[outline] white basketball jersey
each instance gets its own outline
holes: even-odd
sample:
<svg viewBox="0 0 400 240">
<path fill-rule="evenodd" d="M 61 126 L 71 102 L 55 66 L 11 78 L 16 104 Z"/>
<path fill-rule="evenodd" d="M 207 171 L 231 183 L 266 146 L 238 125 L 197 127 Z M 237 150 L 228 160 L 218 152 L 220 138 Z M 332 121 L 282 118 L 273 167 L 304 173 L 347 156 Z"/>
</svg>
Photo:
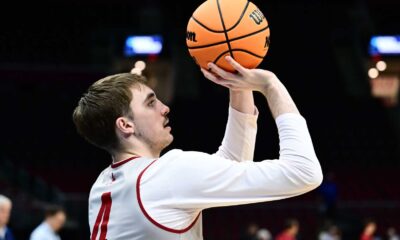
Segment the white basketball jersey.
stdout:
<svg viewBox="0 0 400 240">
<path fill-rule="evenodd" d="M 174 229 L 163 225 L 156 220 L 147 212 L 140 195 L 140 185 L 143 175 L 147 169 L 157 160 L 145 158 L 131 158 L 124 161 L 112 165 L 101 173 L 92 188 L 89 199 L 89 221 L 91 232 L 91 240 L 134 240 L 138 239 L 149 240 L 176 240 L 180 239 L 191 240 L 195 240 L 202 239 L 201 216 L 201 212 L 193 216 L 193 221 L 183 228 L 179 229 Z"/>
</svg>

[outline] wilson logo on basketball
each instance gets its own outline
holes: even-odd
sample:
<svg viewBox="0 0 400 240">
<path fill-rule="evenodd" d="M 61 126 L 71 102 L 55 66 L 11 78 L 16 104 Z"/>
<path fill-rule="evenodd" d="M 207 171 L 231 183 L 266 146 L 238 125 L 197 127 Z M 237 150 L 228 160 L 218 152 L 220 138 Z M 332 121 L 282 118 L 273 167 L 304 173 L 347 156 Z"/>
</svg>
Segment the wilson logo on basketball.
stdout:
<svg viewBox="0 0 400 240">
<path fill-rule="evenodd" d="M 270 46 L 270 38 L 268 35 L 265 40 L 264 48 L 266 48 Z"/>
<path fill-rule="evenodd" d="M 250 19 L 251 17 L 257 25 L 261 24 L 261 23 L 265 17 L 264 16 L 262 12 L 258 9 L 256 9 L 249 15 Z"/>
<path fill-rule="evenodd" d="M 195 42 L 197 42 L 196 38 L 196 34 L 195 32 L 187 31 L 187 37 L 186 35 L 187 40 Z"/>
</svg>

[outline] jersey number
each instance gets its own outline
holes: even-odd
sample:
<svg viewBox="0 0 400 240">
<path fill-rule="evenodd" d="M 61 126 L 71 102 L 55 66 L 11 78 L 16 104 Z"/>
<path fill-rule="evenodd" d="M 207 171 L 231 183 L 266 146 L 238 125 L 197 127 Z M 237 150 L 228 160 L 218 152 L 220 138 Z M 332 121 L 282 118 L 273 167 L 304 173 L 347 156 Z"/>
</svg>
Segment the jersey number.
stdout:
<svg viewBox="0 0 400 240">
<path fill-rule="evenodd" d="M 106 240 L 107 230 L 107 225 L 108 225 L 111 208 L 112 202 L 111 196 L 111 192 L 106 192 L 108 193 L 103 193 L 101 199 L 102 203 L 98 214 L 96 220 L 92 233 L 91 240 L 95 240 L 97 239 L 97 235 L 100 227 L 100 235 L 99 240 Z"/>
</svg>

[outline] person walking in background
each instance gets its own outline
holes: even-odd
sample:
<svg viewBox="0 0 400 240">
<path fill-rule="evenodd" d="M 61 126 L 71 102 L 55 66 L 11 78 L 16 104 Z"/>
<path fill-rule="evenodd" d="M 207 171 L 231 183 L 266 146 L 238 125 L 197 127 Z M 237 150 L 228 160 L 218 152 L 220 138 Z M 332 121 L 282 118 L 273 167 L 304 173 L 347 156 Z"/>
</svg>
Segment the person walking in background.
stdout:
<svg viewBox="0 0 400 240">
<path fill-rule="evenodd" d="M 63 208 L 59 206 L 51 206 L 46 208 L 45 213 L 45 220 L 31 233 L 30 240 L 61 240 L 60 236 L 56 233 L 61 230 L 64 225 L 66 220 L 66 216 L 65 212 Z"/>
<path fill-rule="evenodd" d="M 299 230 L 299 222 L 295 219 L 288 219 L 285 224 L 285 228 L 281 233 L 276 236 L 275 240 L 295 240 Z"/>
<path fill-rule="evenodd" d="M 400 238 L 398 234 L 396 233 L 396 229 L 394 227 L 390 227 L 389 229 L 388 227 L 387 234 L 387 239 L 390 240 L 400 240 Z"/>
<path fill-rule="evenodd" d="M 365 222 L 364 229 L 360 237 L 360 240 L 374 240 L 374 233 L 376 232 L 377 226 L 376 222 L 374 220 L 368 219 Z"/>
<path fill-rule="evenodd" d="M 0 195 L 0 240 L 14 240 L 14 237 L 11 231 L 7 226 L 10 216 L 12 207 L 12 203 L 10 199 L 3 195 Z"/>
<path fill-rule="evenodd" d="M 257 240 L 272 240 L 272 236 L 269 230 L 265 228 L 262 228 L 257 231 Z"/>
<path fill-rule="evenodd" d="M 251 224 L 250 222 L 245 230 L 245 231 L 240 238 L 240 240 L 257 240 L 256 235 L 259 228 L 257 224 L 252 222 Z"/>
<path fill-rule="evenodd" d="M 332 172 L 328 172 L 324 180 L 318 189 L 321 199 L 321 203 L 320 210 L 322 215 L 326 218 L 331 220 L 335 218 L 336 216 L 336 208 L 338 196 L 338 187 L 335 181 L 335 174 Z"/>
<path fill-rule="evenodd" d="M 324 230 L 320 232 L 319 236 L 319 240 L 341 240 L 341 234 L 340 230 L 337 226 L 333 224 L 329 224 Z"/>
</svg>

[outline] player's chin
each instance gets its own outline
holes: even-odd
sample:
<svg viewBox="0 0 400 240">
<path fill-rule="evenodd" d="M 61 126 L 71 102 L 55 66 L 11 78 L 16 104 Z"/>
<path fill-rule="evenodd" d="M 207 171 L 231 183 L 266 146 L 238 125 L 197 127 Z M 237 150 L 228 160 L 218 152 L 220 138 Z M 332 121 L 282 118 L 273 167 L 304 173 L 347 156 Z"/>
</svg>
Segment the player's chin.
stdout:
<svg viewBox="0 0 400 240">
<path fill-rule="evenodd" d="M 174 138 L 172 134 L 168 134 L 168 135 L 165 140 L 163 145 L 165 146 L 163 148 L 167 147 L 173 142 Z"/>
<path fill-rule="evenodd" d="M 169 133 L 168 140 L 168 145 L 172 143 L 174 139 L 174 135 L 173 137 L 172 133 Z"/>
<path fill-rule="evenodd" d="M 165 133 L 168 137 L 166 138 L 172 138 L 173 140 L 172 129 L 170 126 L 165 126 L 163 130 L 164 130 L 164 135 Z"/>
</svg>

